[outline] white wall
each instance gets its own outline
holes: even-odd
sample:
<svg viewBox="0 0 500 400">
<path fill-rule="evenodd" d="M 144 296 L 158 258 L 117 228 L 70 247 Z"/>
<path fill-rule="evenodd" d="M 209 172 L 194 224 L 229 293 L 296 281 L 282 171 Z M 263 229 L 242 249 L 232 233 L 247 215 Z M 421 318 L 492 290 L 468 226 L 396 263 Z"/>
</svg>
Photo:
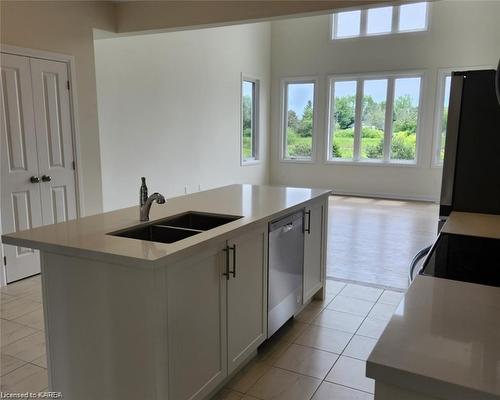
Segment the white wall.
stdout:
<svg viewBox="0 0 500 400">
<path fill-rule="evenodd" d="M 270 82 L 270 22 L 247 25 L 97 40 L 95 46 L 104 211 L 137 204 L 141 176 L 147 176 L 150 192 L 159 191 L 168 197 L 183 194 L 186 186 L 190 192 L 217 186 L 233 183 L 267 183 L 269 178 L 268 146 Z M 240 167 L 240 82 L 242 72 L 261 79 L 260 94 L 261 105 L 260 144 L 261 163 L 257 165 Z"/>
<path fill-rule="evenodd" d="M 73 55 L 75 60 L 76 78 L 78 101 L 78 121 L 80 136 L 81 158 L 79 168 L 83 183 L 83 206 L 85 215 L 95 214 L 102 210 L 101 186 L 101 173 L 99 153 L 99 135 L 96 98 L 93 39 L 93 28 L 108 30 L 115 30 L 114 6 L 111 2 L 61 1 L 36 1 L 32 2 L 18 1 L 1 1 L 1 43 L 29 48 Z"/>
<path fill-rule="evenodd" d="M 271 183 L 332 188 L 337 192 L 421 199 L 438 199 L 440 190 L 441 168 L 431 167 L 437 74 L 439 68 L 485 65 L 496 66 L 500 52 L 500 1 L 438 1 L 431 4 L 430 19 L 430 30 L 425 33 L 395 35 L 335 41 L 329 40 L 329 16 L 319 16 L 272 22 L 272 120 Z M 419 139 L 419 167 L 371 166 L 344 166 L 324 164 L 325 157 L 327 78 L 328 74 L 408 70 L 423 69 L 427 71 L 423 92 L 424 113 L 422 135 Z M 320 78 L 317 129 L 319 143 L 318 161 L 314 164 L 294 164 L 279 162 L 280 108 L 280 79 L 287 76 L 316 75 Z"/>
</svg>

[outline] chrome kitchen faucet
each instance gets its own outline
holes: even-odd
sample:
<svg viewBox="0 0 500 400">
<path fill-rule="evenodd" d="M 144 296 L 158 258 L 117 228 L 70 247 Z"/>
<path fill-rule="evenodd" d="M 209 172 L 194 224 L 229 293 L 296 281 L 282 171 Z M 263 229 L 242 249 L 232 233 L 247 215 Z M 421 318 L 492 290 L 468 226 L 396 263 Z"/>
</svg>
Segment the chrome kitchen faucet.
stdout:
<svg viewBox="0 0 500 400">
<path fill-rule="evenodd" d="M 149 196 L 143 206 L 140 205 L 140 221 L 149 221 L 149 213 L 153 202 L 156 201 L 158 205 L 159 204 L 164 204 L 166 201 L 164 197 L 164 196 L 159 193 L 156 192 Z"/>
</svg>

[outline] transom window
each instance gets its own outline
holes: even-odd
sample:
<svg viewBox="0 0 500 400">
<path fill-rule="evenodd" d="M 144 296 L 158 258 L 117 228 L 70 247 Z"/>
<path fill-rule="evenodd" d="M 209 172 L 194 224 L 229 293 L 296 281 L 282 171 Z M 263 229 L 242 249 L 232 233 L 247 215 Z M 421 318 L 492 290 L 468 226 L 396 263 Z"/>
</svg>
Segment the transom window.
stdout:
<svg viewBox="0 0 500 400">
<path fill-rule="evenodd" d="M 328 137 L 328 160 L 332 161 L 416 163 L 417 135 L 420 110 L 420 97 L 422 75 L 416 74 L 389 74 L 381 75 L 346 77 L 330 77 L 330 98 L 329 122 Z"/>
<path fill-rule="evenodd" d="M 259 81 L 255 79 L 243 78 L 242 81 L 241 91 L 242 95 L 241 102 L 241 159 L 242 163 L 250 163 L 258 161 L 259 157 L 258 150 L 258 117 Z"/>
<path fill-rule="evenodd" d="M 315 94 L 316 80 L 311 80 L 294 79 L 283 81 L 283 104 L 284 108 L 283 112 L 282 153 L 282 159 L 286 160 L 309 161 L 313 161 L 314 120 Z"/>
<path fill-rule="evenodd" d="M 332 39 L 340 39 L 400 33 L 411 32 L 424 31 L 428 29 L 428 2 L 418 2 L 395 6 L 377 7 L 359 10 L 352 10 L 339 12 L 332 15 L 332 28 L 331 35 Z"/>
</svg>

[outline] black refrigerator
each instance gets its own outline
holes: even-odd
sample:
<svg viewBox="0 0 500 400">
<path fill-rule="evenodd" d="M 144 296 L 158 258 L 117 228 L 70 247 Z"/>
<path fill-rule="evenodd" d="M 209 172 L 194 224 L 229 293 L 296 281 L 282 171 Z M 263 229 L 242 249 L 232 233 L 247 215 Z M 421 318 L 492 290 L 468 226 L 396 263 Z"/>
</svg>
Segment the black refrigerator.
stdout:
<svg viewBox="0 0 500 400">
<path fill-rule="evenodd" d="M 479 213 L 500 214 L 500 106 L 497 91 L 499 77 L 496 70 L 456 71 L 452 75 L 444 160 L 443 167 L 442 184 L 440 204 L 440 228 L 452 211 L 475 212 Z"/>
</svg>

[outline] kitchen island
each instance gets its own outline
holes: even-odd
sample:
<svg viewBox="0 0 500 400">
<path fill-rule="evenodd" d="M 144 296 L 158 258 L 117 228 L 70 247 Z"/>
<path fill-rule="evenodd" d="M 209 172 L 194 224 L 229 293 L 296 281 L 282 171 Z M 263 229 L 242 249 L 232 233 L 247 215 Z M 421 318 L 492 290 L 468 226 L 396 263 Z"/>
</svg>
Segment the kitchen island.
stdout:
<svg viewBox="0 0 500 400">
<path fill-rule="evenodd" d="M 42 283 L 50 390 L 62 392 L 64 397 L 72 400 L 109 399 L 183 400 L 208 398 L 255 355 L 257 348 L 267 337 L 267 285 L 268 223 L 291 213 L 303 210 L 309 231 L 304 240 L 304 266 L 303 305 L 314 296 L 323 297 L 324 291 L 328 202 L 329 190 L 247 185 L 231 185 L 225 187 L 170 199 L 163 205 L 153 205 L 149 222 L 139 223 L 139 206 L 1 236 L 6 244 L 40 249 Z M 126 237 L 122 234 L 168 224 L 191 214 L 213 220 L 228 218 L 223 224 L 183 228 L 190 236 L 170 243 Z"/>
<path fill-rule="evenodd" d="M 417 276 L 405 296 L 368 359 L 366 372 L 368 377 L 375 379 L 375 400 L 500 400 L 500 288 L 427 276 Z M 481 214 L 452 212 L 441 232 L 487 238 L 500 239 L 500 216 Z M 491 265 L 493 269 L 500 265 Z"/>
</svg>

